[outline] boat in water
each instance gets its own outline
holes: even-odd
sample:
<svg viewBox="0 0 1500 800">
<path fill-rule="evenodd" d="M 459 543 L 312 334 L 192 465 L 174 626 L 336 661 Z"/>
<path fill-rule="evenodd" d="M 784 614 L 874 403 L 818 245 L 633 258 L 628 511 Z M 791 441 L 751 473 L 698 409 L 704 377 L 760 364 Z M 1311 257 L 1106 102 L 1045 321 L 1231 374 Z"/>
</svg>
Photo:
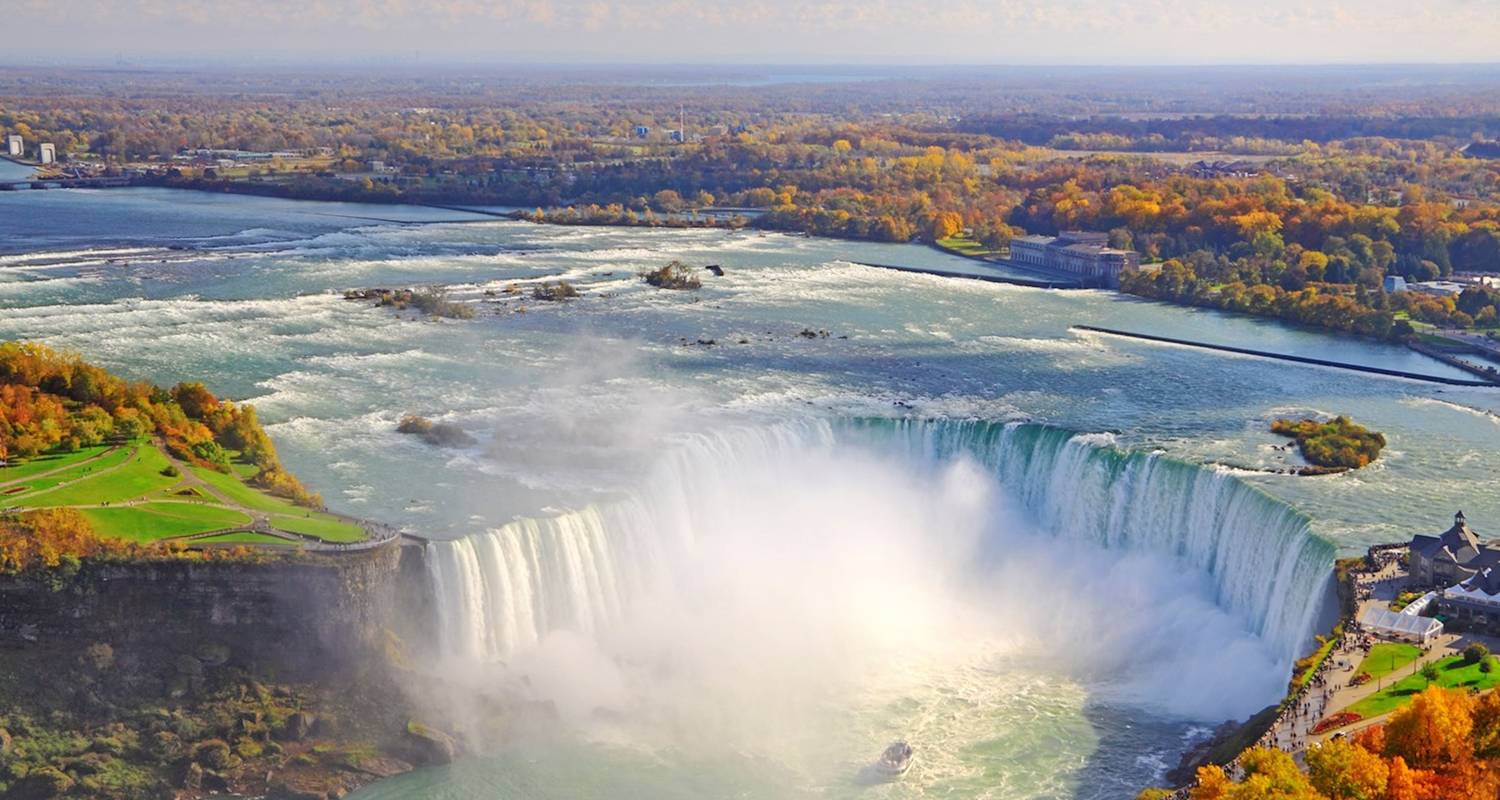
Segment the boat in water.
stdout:
<svg viewBox="0 0 1500 800">
<path fill-rule="evenodd" d="M 910 745 L 903 741 L 897 741 L 887 747 L 873 766 L 875 771 L 888 779 L 893 779 L 901 776 L 909 769 L 913 755 L 913 750 Z"/>
</svg>

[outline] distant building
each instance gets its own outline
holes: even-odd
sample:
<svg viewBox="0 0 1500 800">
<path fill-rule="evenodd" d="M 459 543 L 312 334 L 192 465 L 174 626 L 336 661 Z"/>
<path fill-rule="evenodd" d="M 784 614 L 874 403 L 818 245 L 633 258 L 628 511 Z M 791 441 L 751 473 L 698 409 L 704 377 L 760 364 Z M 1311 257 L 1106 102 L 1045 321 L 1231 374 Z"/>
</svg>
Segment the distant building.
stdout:
<svg viewBox="0 0 1500 800">
<path fill-rule="evenodd" d="M 1408 287 L 1407 283 L 1404 277 L 1400 276 L 1385 276 L 1383 283 L 1383 288 L 1386 293 L 1391 293 L 1407 291 Z"/>
<path fill-rule="evenodd" d="M 1088 284 L 1114 287 L 1118 286 L 1121 272 L 1139 268 L 1139 253 L 1108 247 L 1108 234 L 1095 232 L 1062 232 L 1058 237 L 1034 235 L 1017 238 L 1011 241 L 1011 261 L 1021 265 L 1062 272 L 1082 277 Z"/>
<path fill-rule="evenodd" d="M 1461 284 L 1450 281 L 1424 281 L 1408 283 L 1407 287 L 1409 291 L 1440 297 L 1458 296 L 1466 288 Z"/>
<path fill-rule="evenodd" d="M 1500 289 L 1500 273 L 1486 272 L 1457 272 L 1452 277 L 1457 281 L 1478 285 L 1493 289 Z"/>
<path fill-rule="evenodd" d="M 634 137 L 640 139 L 645 139 L 649 137 L 651 130 L 649 126 L 640 125 L 634 128 Z"/>
<path fill-rule="evenodd" d="M 1420 534 L 1414 536 L 1409 546 L 1409 573 L 1413 581 L 1419 585 L 1452 585 L 1473 577 L 1483 570 L 1500 564 L 1500 543 L 1483 543 L 1477 534 L 1468 526 L 1463 511 L 1455 514 L 1453 527 L 1436 536 Z"/>
<path fill-rule="evenodd" d="M 1500 141 L 1476 141 L 1469 144 L 1460 151 L 1465 156 L 1477 158 L 1486 158 L 1491 159 L 1500 158 Z"/>
<path fill-rule="evenodd" d="M 52 143 L 43 143 L 39 145 L 39 154 L 38 161 L 42 164 L 50 164 L 56 161 L 55 145 Z"/>
<path fill-rule="evenodd" d="M 24 144 L 23 137 L 18 134 L 10 134 L 7 138 L 7 147 L 8 155 L 12 157 L 21 157 L 24 153 Z"/>
<path fill-rule="evenodd" d="M 1213 178 L 1238 177 L 1257 177 L 1261 172 L 1260 168 L 1252 162 L 1241 160 L 1219 160 L 1213 161 L 1201 160 L 1190 166 L 1189 172 L 1196 177 Z"/>
</svg>

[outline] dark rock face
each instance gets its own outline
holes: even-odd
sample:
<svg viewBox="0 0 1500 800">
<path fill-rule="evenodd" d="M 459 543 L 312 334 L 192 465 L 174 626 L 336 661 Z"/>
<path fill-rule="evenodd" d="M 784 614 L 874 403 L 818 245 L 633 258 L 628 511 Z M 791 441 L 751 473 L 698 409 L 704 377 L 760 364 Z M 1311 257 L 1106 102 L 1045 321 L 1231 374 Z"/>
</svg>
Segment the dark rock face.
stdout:
<svg viewBox="0 0 1500 800">
<path fill-rule="evenodd" d="M 412 757 L 414 763 L 426 766 L 444 765 L 452 762 L 459 755 L 459 746 L 453 738 L 445 733 L 418 722 L 412 721 L 407 725 L 407 738 Z"/>
<path fill-rule="evenodd" d="M 179 653 L 173 662 L 176 674 L 186 684 L 202 677 L 205 669 L 231 664 L 257 670 L 268 667 L 289 678 L 315 678 L 353 664 L 391 623 L 401 548 L 395 544 L 370 550 L 271 563 L 177 561 L 85 564 L 79 574 L 59 589 L 23 579 L 0 578 L 0 651 L 56 641 L 108 641 L 127 661 L 131 652 L 150 648 Z"/>
</svg>

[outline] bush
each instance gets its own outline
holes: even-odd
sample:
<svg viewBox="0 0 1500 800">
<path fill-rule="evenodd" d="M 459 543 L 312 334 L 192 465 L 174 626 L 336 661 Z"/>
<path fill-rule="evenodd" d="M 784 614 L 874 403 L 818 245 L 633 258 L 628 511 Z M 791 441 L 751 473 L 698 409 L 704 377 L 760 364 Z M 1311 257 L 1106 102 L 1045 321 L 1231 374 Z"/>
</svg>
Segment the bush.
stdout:
<svg viewBox="0 0 1500 800">
<path fill-rule="evenodd" d="M 675 260 L 658 269 L 642 271 L 639 276 L 648 284 L 658 288 L 680 290 L 696 290 L 701 288 L 701 281 L 694 273 L 693 269 L 680 261 Z"/>
<path fill-rule="evenodd" d="M 1440 670 L 1435 662 L 1429 662 L 1421 668 L 1420 673 L 1426 682 L 1430 684 L 1436 682 L 1440 676 Z"/>
<path fill-rule="evenodd" d="M 398 423 L 397 431 L 406 434 L 424 434 L 432 430 L 434 424 L 428 418 L 413 414 L 407 414 L 402 417 Z"/>
<path fill-rule="evenodd" d="M 238 765 L 239 759 L 235 756 L 226 742 L 221 739 L 209 739 L 199 743 L 194 747 L 193 756 L 194 761 L 209 769 L 220 770 L 230 769 Z"/>
<path fill-rule="evenodd" d="M 558 281 L 545 281 L 533 288 L 532 297 L 537 300 L 544 301 L 562 301 L 579 297 L 579 293 L 575 287 L 567 281 L 560 280 Z"/>
<path fill-rule="evenodd" d="M 1463 659 L 1463 663 L 1470 665 L 1483 661 L 1490 655 L 1490 651 L 1484 644 L 1476 642 L 1469 645 L 1462 651 Z"/>
<path fill-rule="evenodd" d="M 412 306 L 432 316 L 460 319 L 473 319 L 474 311 L 471 306 L 450 301 L 447 297 L 446 291 L 439 288 L 433 287 L 412 294 L 409 301 Z"/>
</svg>

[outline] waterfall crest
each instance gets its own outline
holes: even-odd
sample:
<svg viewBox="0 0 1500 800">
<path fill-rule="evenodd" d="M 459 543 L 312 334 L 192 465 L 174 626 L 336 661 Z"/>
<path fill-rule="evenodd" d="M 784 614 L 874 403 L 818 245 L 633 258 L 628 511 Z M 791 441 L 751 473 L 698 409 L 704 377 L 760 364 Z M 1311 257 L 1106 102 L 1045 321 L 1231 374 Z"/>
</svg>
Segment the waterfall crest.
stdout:
<svg viewBox="0 0 1500 800">
<path fill-rule="evenodd" d="M 457 540 L 427 544 L 427 564 L 436 599 L 441 647 L 449 655 L 486 660 L 501 660 L 557 629 L 589 634 L 605 632 L 647 588 L 678 580 L 670 567 L 673 553 L 692 547 L 697 536 L 713 536 L 701 517 L 736 491 L 736 475 L 755 468 L 773 468 L 809 452 L 851 447 L 903 459 L 919 469 L 932 469 L 960 457 L 972 459 L 994 475 L 1041 528 L 1061 540 L 1175 558 L 1208 576 L 1218 603 L 1287 660 L 1308 641 L 1325 589 L 1335 548 L 1309 531 L 1307 520 L 1295 510 L 1225 472 L 1112 446 L 1105 437 L 1036 424 L 948 420 L 855 419 L 799 422 L 691 436 L 665 456 L 637 490 L 619 500 L 552 517 L 522 520 Z"/>
</svg>

